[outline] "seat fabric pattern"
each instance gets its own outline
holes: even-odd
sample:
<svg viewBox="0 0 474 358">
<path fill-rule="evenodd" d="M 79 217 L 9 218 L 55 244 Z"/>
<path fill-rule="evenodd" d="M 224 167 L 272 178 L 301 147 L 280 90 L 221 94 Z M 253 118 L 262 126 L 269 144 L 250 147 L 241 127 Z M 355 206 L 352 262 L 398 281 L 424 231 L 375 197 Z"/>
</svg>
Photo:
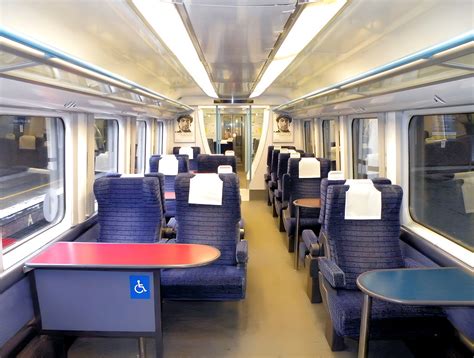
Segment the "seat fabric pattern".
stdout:
<svg viewBox="0 0 474 358">
<path fill-rule="evenodd" d="M 344 220 L 346 191 L 350 188 L 346 185 L 330 185 L 327 192 L 326 213 L 324 231 L 328 240 L 330 255 L 331 259 L 345 272 L 346 289 L 356 289 L 356 279 L 362 273 L 369 270 L 397 268 L 404 267 L 404 263 L 399 243 L 400 231 L 400 207 L 403 194 L 401 187 L 394 185 L 375 185 L 376 189 L 382 192 L 382 220 Z"/>
<path fill-rule="evenodd" d="M 236 156 L 213 155 L 201 154 L 197 158 L 197 169 L 199 173 L 217 173 L 219 165 L 228 165 L 232 166 L 233 173 L 236 173 Z"/>
<path fill-rule="evenodd" d="M 194 175 L 192 174 L 179 174 L 176 179 L 176 219 L 178 224 L 177 243 L 187 243 L 211 245 L 217 248 L 221 251 L 221 257 L 213 264 L 218 265 L 236 265 L 236 246 L 239 239 L 240 231 L 239 222 L 241 218 L 240 203 L 240 195 L 238 181 L 236 174 L 220 174 L 219 176 L 223 183 L 223 187 L 222 206 L 190 204 L 188 203 L 190 180 Z"/>
<path fill-rule="evenodd" d="M 361 312 L 363 297 L 363 293 L 359 291 L 342 289 L 338 290 L 329 290 L 329 300 L 328 304 L 334 328 L 338 334 L 342 336 L 355 337 L 359 335 L 360 328 Z M 414 306 L 391 303 L 373 298 L 372 302 L 371 319 L 372 331 L 375 331 L 375 326 L 377 321 L 396 320 L 405 320 L 418 317 L 425 317 L 442 316 L 442 310 L 436 307 Z"/>
<path fill-rule="evenodd" d="M 96 180 L 94 184 L 94 193 L 98 203 L 98 219 L 100 226 L 99 242 L 134 242 L 151 243 L 156 241 L 160 238 L 162 221 L 162 210 L 160 183 L 158 177 L 131 178 L 109 177 L 103 177 Z"/>
</svg>

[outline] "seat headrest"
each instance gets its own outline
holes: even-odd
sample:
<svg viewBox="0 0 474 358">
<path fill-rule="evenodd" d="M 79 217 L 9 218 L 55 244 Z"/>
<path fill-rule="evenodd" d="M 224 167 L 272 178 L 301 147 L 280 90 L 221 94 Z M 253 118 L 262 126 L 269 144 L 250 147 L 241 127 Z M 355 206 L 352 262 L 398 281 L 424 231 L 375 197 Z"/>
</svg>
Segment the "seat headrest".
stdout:
<svg viewBox="0 0 474 358">
<path fill-rule="evenodd" d="M 349 185 L 349 189 L 346 193 L 345 212 L 345 220 L 381 220 L 382 204 L 382 196 L 380 191 L 376 189 L 371 179 L 353 179 L 351 180 L 346 180 L 345 185 Z"/>
<path fill-rule="evenodd" d="M 15 134 L 13 133 L 7 133 L 5 136 L 6 140 L 7 139 L 13 140 L 16 139 Z"/>
<path fill-rule="evenodd" d="M 233 173 L 231 165 L 219 165 L 217 170 L 218 174 L 226 174 Z"/>
<path fill-rule="evenodd" d="M 189 159 L 192 160 L 194 159 L 194 152 L 192 147 L 190 146 L 186 146 L 184 147 L 180 147 L 179 150 L 179 154 L 182 155 L 188 155 Z"/>
<path fill-rule="evenodd" d="M 22 135 L 19 139 L 19 149 L 28 150 L 36 150 L 36 137 L 31 135 Z"/>
<path fill-rule="evenodd" d="M 299 158 L 301 157 L 301 153 L 293 151 L 294 152 L 290 152 L 290 158 Z"/>
<path fill-rule="evenodd" d="M 165 155 L 160 158 L 158 166 L 158 172 L 169 176 L 174 176 L 178 174 L 179 163 L 177 158 L 173 155 Z"/>
<path fill-rule="evenodd" d="M 328 180 L 345 180 L 344 175 L 342 171 L 330 171 L 328 174 Z"/>
<path fill-rule="evenodd" d="M 224 156 L 235 156 L 235 151 L 231 150 L 226 150 L 224 154 L 226 155 Z"/>
<path fill-rule="evenodd" d="M 461 179 L 463 182 L 461 188 L 464 204 L 465 213 L 467 214 L 474 213 L 474 172 L 463 172 L 455 173 L 454 176 L 455 179 Z"/>
<path fill-rule="evenodd" d="M 219 178 L 219 174 L 211 173 L 209 174 L 197 174 L 193 177 L 190 180 L 188 203 L 190 204 L 213 205 L 222 205 L 223 185 L 223 181 Z"/>
<path fill-rule="evenodd" d="M 289 153 L 289 149 L 287 148 L 281 148 L 280 150 L 279 148 L 279 153 Z"/>
<path fill-rule="evenodd" d="M 142 178 L 145 176 L 142 174 L 121 174 L 120 177 L 123 178 Z"/>
<path fill-rule="evenodd" d="M 299 162 L 299 178 L 320 178 L 321 176 L 321 169 L 319 160 L 313 157 L 303 157 Z"/>
</svg>

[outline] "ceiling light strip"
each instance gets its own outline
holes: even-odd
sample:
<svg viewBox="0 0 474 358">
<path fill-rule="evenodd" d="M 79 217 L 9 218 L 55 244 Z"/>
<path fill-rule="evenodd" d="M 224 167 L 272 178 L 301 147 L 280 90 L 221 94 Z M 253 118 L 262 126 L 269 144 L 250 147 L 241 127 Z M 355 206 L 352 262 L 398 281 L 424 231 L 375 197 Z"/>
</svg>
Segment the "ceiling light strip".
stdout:
<svg viewBox="0 0 474 358">
<path fill-rule="evenodd" d="M 40 42 L 14 32 L 4 27 L 0 27 L 0 36 L 10 41 L 14 44 L 18 44 L 35 51 L 35 55 L 40 56 L 47 62 L 51 61 L 65 66 L 82 73 L 86 76 L 96 77 L 100 80 L 112 85 L 120 85 L 121 87 L 128 88 L 133 92 L 137 89 L 141 90 L 142 94 L 156 98 L 157 97 L 163 101 L 180 108 L 184 111 L 192 111 L 192 108 L 184 104 L 166 97 L 159 93 L 144 87 L 108 71 L 60 51 Z"/>
<path fill-rule="evenodd" d="M 450 54 L 457 49 L 465 49 L 467 44 L 472 45 L 474 44 L 474 30 L 473 30 L 442 43 L 433 46 L 389 63 L 343 81 L 331 86 L 322 88 L 297 98 L 289 102 L 279 106 L 274 109 L 276 111 L 282 111 L 298 102 L 322 95 L 335 90 L 338 90 L 349 87 L 358 83 L 369 81 L 403 68 L 407 69 L 430 59 L 439 57 L 439 54 L 449 52 Z"/>
<path fill-rule="evenodd" d="M 333 0 L 331 1 L 323 1 L 315 3 L 307 3 L 302 10 L 299 16 L 291 28 L 288 34 L 279 47 L 275 55 L 258 82 L 250 96 L 252 98 L 261 95 L 288 66 L 296 57 L 311 41 L 334 17 L 341 9 L 346 4 L 347 0 Z"/>
<path fill-rule="evenodd" d="M 200 59 L 178 11 L 173 3 L 162 2 L 153 0 L 132 0 L 134 6 L 148 23 L 168 48 L 181 63 L 197 84 L 209 97 L 219 98 L 211 82 L 204 66 Z"/>
</svg>

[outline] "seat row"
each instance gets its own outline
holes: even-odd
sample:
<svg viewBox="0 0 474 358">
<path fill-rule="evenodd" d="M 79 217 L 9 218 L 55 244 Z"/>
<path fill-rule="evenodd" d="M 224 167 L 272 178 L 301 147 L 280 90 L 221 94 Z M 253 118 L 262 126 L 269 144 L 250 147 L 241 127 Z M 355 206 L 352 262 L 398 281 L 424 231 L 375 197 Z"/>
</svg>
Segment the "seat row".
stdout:
<svg viewBox="0 0 474 358">
<path fill-rule="evenodd" d="M 301 209 L 302 240 L 299 244 L 299 255 L 296 259 L 304 262 L 308 277 L 308 295 L 312 303 L 323 302 L 328 318 L 325 333 L 329 344 L 334 351 L 344 349 L 344 337 L 357 338 L 360 331 L 363 295 L 355 283 L 359 275 L 367 271 L 379 269 L 408 268 L 423 267 L 420 263 L 405 255 L 400 244 L 400 210 L 403 194 L 402 188 L 393 184 L 387 178 L 377 178 L 370 180 L 344 180 L 341 172 L 329 172 L 329 163 L 325 158 L 317 159 L 319 163 L 313 162 L 313 167 L 319 166 L 319 176 L 305 177 L 306 169 L 300 164 L 305 158 L 293 158 L 279 148 L 269 148 L 268 169 L 265 176 L 268 192 L 268 204 L 274 207 L 274 214 L 281 217 L 289 239 L 289 252 L 292 247 L 290 240 L 298 240 L 299 234 L 288 219 L 294 218 L 292 204 L 296 200 L 302 198 L 320 198 L 320 209 Z M 439 307 L 415 306 L 397 304 L 374 299 L 372 306 L 372 335 L 406 337 L 421 332 L 425 335 L 438 334 L 446 330 L 445 312 Z M 282 175 L 278 165 L 287 166 L 287 172 Z M 473 312 L 461 308 L 471 318 Z"/>
<path fill-rule="evenodd" d="M 158 242 L 164 244 L 168 242 L 211 245 L 219 249 L 221 253 L 220 258 L 208 266 L 188 269 L 167 269 L 162 271 L 162 283 L 163 297 L 168 299 L 215 300 L 234 300 L 244 298 L 246 289 L 246 266 L 248 255 L 247 241 L 240 239 L 240 224 L 241 218 L 239 181 L 237 175 L 231 172 L 223 174 L 213 173 L 189 173 L 187 155 L 178 155 L 170 157 L 155 156 L 149 159 L 152 172 L 144 175 L 132 175 L 110 174 L 95 181 L 94 190 L 98 204 L 98 214 L 100 229 L 98 242 Z M 162 234 L 168 230 L 170 225 L 176 229 L 176 237 L 170 240 Z M 173 164 L 176 172 L 174 176 L 168 171 Z M 169 193 L 174 193 L 175 198 L 167 198 Z M 159 167 L 164 168 L 165 173 L 160 173 Z M 206 168 L 213 166 L 207 162 Z"/>
</svg>

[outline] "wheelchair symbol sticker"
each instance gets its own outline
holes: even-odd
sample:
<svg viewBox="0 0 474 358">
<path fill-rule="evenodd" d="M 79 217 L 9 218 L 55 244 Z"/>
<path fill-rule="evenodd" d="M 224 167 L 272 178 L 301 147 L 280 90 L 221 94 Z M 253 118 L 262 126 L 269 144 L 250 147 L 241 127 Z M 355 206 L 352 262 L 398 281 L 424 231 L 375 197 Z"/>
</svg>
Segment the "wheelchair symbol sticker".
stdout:
<svg viewBox="0 0 474 358">
<path fill-rule="evenodd" d="M 132 275 L 129 277 L 130 297 L 132 299 L 150 299 L 150 276 L 142 276 Z"/>
</svg>

